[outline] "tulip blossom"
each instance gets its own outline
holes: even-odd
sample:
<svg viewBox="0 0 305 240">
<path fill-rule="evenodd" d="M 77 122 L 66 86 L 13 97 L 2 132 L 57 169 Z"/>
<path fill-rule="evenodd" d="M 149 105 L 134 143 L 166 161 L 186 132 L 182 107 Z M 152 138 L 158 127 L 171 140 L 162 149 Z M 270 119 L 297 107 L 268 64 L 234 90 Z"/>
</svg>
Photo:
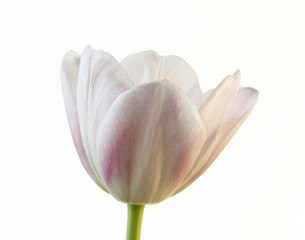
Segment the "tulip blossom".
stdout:
<svg viewBox="0 0 305 240">
<path fill-rule="evenodd" d="M 200 88 L 197 76 L 191 67 L 182 59 L 176 56 L 159 56 L 155 51 L 147 51 L 128 56 L 120 62 L 104 51 L 96 51 L 87 46 L 81 55 L 72 51 L 68 52 L 63 59 L 61 69 L 62 86 L 67 116 L 75 146 L 84 168 L 97 185 L 117 199 L 133 206 L 158 203 L 188 187 L 193 182 L 210 166 L 232 137 L 255 105 L 258 95 L 256 90 L 239 86 L 240 75 L 239 71 L 226 77 L 216 88 L 203 93 Z"/>
</svg>

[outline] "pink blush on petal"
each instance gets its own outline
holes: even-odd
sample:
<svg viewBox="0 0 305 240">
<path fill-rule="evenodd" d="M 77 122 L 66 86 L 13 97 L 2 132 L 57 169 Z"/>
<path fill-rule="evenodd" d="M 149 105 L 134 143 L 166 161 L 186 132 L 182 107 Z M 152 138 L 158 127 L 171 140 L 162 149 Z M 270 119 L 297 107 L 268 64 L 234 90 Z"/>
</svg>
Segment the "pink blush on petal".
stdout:
<svg viewBox="0 0 305 240">
<path fill-rule="evenodd" d="M 103 146 L 99 153 L 99 158 L 100 168 L 102 173 L 103 179 L 106 185 L 111 184 L 111 181 L 115 175 L 122 176 L 123 172 L 129 172 L 125 168 L 130 166 L 128 153 L 126 148 L 130 144 L 126 144 L 127 139 L 129 134 L 128 127 L 120 127 L 119 130 L 116 130 L 116 133 L 108 134 L 103 134 L 103 138 L 102 142 Z M 125 159 L 120 159 L 123 157 Z"/>
<path fill-rule="evenodd" d="M 87 172 L 91 172 L 92 171 L 87 159 L 87 157 L 85 153 L 84 146 L 83 148 L 82 140 L 77 138 L 74 136 L 72 136 L 74 144 L 80 159 L 82 164 Z"/>
</svg>

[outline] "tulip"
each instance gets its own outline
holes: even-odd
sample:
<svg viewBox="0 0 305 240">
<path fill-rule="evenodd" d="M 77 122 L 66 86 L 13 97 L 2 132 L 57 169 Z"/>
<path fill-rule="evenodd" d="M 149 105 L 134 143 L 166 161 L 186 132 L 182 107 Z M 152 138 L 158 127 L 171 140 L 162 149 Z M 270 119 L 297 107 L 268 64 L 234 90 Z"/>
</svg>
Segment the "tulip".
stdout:
<svg viewBox="0 0 305 240">
<path fill-rule="evenodd" d="M 64 56 L 61 67 L 61 76 L 63 93 L 67 116 L 75 146 L 81 161 L 86 171 L 98 186 L 118 200 L 129 204 L 131 215 L 134 211 L 140 220 L 144 204 L 156 204 L 180 192 L 196 180 L 213 162 L 235 133 L 251 111 L 257 100 L 258 93 L 255 89 L 240 87 L 239 83 L 240 75 L 239 71 L 226 77 L 215 89 L 202 93 L 196 73 L 184 60 L 176 56 L 159 56 L 155 51 L 147 51 L 128 56 L 120 63 L 109 54 L 103 51 L 96 51 L 88 47 L 81 54 L 71 51 Z M 130 230 L 130 234 L 138 235 L 137 230 Z"/>
</svg>

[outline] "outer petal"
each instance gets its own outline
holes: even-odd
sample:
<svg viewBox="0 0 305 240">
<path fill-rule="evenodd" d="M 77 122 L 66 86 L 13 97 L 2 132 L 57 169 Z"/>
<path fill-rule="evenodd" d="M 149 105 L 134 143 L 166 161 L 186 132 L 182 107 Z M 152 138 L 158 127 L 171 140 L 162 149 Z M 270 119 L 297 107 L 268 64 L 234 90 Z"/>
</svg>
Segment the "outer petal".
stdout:
<svg viewBox="0 0 305 240">
<path fill-rule="evenodd" d="M 210 136 L 214 135 L 215 131 L 217 131 L 220 125 L 227 113 L 230 107 L 233 102 L 239 87 L 239 81 L 230 75 L 223 80 L 213 92 L 209 95 L 207 99 L 201 107 L 200 109 L 200 113 L 203 124 L 207 127 L 208 135 Z"/>
<path fill-rule="evenodd" d="M 83 141 L 85 151 L 91 168 L 95 175 L 99 175 L 97 168 L 97 154 L 95 138 L 96 133 L 101 125 L 110 107 L 117 96 L 128 89 L 132 85 L 131 81 L 123 70 L 118 62 L 108 53 L 101 51 L 95 51 L 88 47 L 87 47 L 82 54 L 80 64 L 77 91 L 77 110 L 81 134 Z"/>
<path fill-rule="evenodd" d="M 215 90 L 216 89 L 212 89 L 208 91 L 203 94 L 202 99 L 202 105 L 203 107 L 206 103 L 208 99 L 211 99 L 209 98 L 213 95 L 211 95 Z M 231 76 L 236 80 L 238 81 L 235 83 L 239 83 L 240 79 L 240 71 L 238 70 Z M 222 83 L 218 86 L 219 89 L 220 85 L 221 87 L 223 83 Z"/>
<path fill-rule="evenodd" d="M 215 147 L 217 136 L 221 125 L 230 109 L 233 102 L 237 93 L 239 86 L 239 81 L 231 76 L 229 76 L 220 83 L 214 91 L 208 92 L 206 100 L 200 110 L 201 117 L 203 125 L 207 128 L 207 139 L 194 165 L 177 192 L 179 192 L 189 185 L 188 183 L 198 174 L 208 160 L 212 152 Z"/>
<path fill-rule="evenodd" d="M 236 132 L 252 110 L 256 102 L 258 97 L 258 93 L 255 89 L 249 88 L 240 88 L 234 102 L 231 107 L 229 112 L 221 125 L 217 136 L 215 140 L 215 146 L 209 156 L 208 159 L 201 169 L 187 182 L 181 187 L 177 193 L 181 191 L 187 187 L 199 177 L 203 173 L 207 170 L 224 148 Z"/>
<path fill-rule="evenodd" d="M 252 110 L 258 98 L 258 94 L 257 90 L 250 88 L 241 88 L 238 92 L 237 96 L 229 112 L 221 126 L 216 142 L 216 146 L 213 151 L 208 161 L 204 167 L 199 174 L 202 174 L 213 162 L 231 139 L 244 121 L 248 116 Z"/>
<path fill-rule="evenodd" d="M 86 171 L 97 184 L 106 191 L 107 191 L 100 177 L 94 174 L 91 168 L 87 157 L 85 152 L 81 135 L 80 130 L 77 112 L 76 103 L 76 91 L 78 74 L 80 59 L 80 55 L 70 50 L 64 57 L 62 61 L 61 68 L 61 75 L 62 87 L 65 105 L 68 120 L 70 127 L 70 129 L 75 146 L 81 161 Z"/>
<path fill-rule="evenodd" d="M 196 159 L 204 141 L 206 135 L 197 110 L 181 90 L 167 80 L 147 84 L 143 84 L 128 91 L 119 96 L 111 108 L 104 122 L 100 137 L 98 141 L 99 147 L 100 170 L 107 187 L 113 196 L 121 201 L 137 204 L 157 203 L 172 195 L 190 169 Z"/>
<path fill-rule="evenodd" d="M 154 81 L 158 81 L 166 79 L 174 83 L 184 91 L 192 101 L 198 109 L 200 107 L 202 100 L 202 93 L 198 82 L 198 78 L 196 74 L 192 68 L 181 58 L 176 56 L 170 56 L 164 57 L 153 51 L 146 51 L 135 54 L 129 56 L 124 59 L 121 63 L 126 72 L 127 72 L 135 84 L 146 83 Z"/>
</svg>

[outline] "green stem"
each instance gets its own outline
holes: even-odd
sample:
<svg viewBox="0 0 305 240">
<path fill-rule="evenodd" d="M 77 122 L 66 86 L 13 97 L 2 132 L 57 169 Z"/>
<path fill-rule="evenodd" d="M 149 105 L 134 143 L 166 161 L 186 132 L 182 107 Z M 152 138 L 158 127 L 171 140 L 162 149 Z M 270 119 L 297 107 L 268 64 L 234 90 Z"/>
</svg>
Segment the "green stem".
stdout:
<svg viewBox="0 0 305 240">
<path fill-rule="evenodd" d="M 136 205 L 128 204 L 128 214 L 127 231 L 126 240 L 140 240 L 141 230 L 142 219 L 145 205 Z"/>
</svg>

